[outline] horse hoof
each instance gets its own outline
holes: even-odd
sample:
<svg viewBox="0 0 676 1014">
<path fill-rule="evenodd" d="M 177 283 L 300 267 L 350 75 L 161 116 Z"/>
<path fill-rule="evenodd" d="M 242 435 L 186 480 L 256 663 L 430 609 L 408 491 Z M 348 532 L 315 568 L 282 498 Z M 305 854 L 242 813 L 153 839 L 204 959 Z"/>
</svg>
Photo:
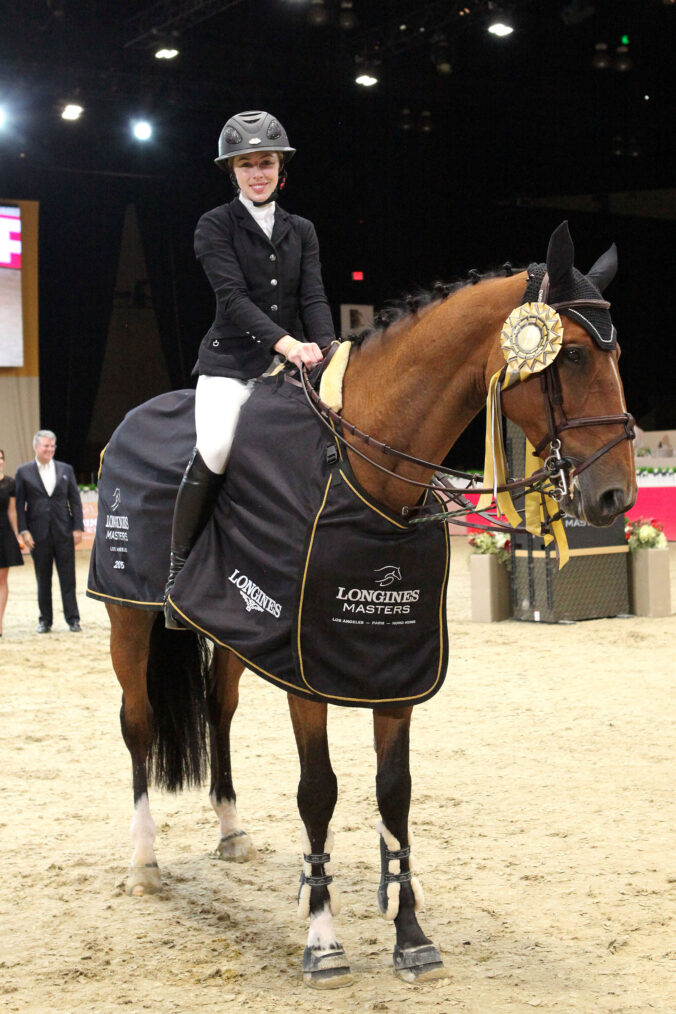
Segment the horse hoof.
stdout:
<svg viewBox="0 0 676 1014">
<path fill-rule="evenodd" d="M 162 883 L 158 864 L 156 862 L 146 864 L 143 866 L 131 867 L 129 871 L 126 883 L 126 893 L 132 896 L 142 896 L 146 894 L 150 894 L 157 893 L 162 890 Z"/>
<path fill-rule="evenodd" d="M 302 967 L 303 977 L 305 984 L 313 988 L 322 989 L 336 988 L 348 985 L 354 981 L 343 947 L 339 945 L 331 950 L 318 947 L 306 947 L 303 954 Z"/>
<path fill-rule="evenodd" d="M 242 830 L 236 830 L 222 837 L 214 855 L 218 858 L 227 861 L 241 863 L 247 862 L 256 857 L 257 851 L 248 834 Z"/>
<path fill-rule="evenodd" d="M 418 983 L 448 977 L 439 950 L 432 943 L 404 949 L 396 945 L 393 954 L 394 970 L 396 975 L 408 983 Z"/>
</svg>

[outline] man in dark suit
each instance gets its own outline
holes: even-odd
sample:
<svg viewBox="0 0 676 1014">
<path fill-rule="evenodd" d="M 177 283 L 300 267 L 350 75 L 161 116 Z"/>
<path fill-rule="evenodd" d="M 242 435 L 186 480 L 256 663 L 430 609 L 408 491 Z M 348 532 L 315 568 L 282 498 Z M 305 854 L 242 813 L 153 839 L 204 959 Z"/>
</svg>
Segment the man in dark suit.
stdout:
<svg viewBox="0 0 676 1014">
<path fill-rule="evenodd" d="M 76 599 L 75 548 L 81 541 L 84 529 L 81 499 L 72 466 L 55 460 L 56 438 L 53 432 L 41 429 L 34 435 L 33 444 L 36 453 L 35 460 L 18 467 L 15 478 L 18 526 L 24 543 L 30 551 L 34 561 L 38 592 L 39 618 L 38 633 L 49 633 L 53 622 L 52 603 L 52 568 L 55 561 L 60 584 L 64 615 L 70 631 L 77 632 L 81 630 L 79 612 Z"/>
</svg>

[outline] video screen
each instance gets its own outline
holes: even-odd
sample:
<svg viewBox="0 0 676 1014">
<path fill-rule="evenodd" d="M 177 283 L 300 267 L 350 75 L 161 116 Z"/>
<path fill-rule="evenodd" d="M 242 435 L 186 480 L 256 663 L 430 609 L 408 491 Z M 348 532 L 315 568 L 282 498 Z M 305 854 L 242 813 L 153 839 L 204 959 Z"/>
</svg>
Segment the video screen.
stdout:
<svg viewBox="0 0 676 1014">
<path fill-rule="evenodd" d="M 20 367 L 24 365 L 24 348 L 22 302 L 22 276 L 21 211 L 18 206 L 0 206 L 0 367 Z"/>
</svg>

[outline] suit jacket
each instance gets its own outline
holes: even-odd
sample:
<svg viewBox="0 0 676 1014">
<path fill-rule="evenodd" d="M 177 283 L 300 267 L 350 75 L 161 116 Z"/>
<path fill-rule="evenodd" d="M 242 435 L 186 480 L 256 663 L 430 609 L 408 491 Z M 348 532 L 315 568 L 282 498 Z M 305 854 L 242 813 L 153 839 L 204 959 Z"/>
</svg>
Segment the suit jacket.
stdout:
<svg viewBox="0 0 676 1014">
<path fill-rule="evenodd" d="M 202 341 L 195 373 L 245 378 L 257 377 L 267 369 L 274 354 L 273 345 L 285 334 L 327 345 L 334 339 L 333 321 L 322 281 L 318 242 L 314 226 L 309 220 L 290 214 L 277 205 L 272 235 L 269 239 L 241 201 L 237 198 L 228 204 L 215 208 L 201 217 L 195 231 L 195 253 L 203 267 L 216 296 L 216 313 L 213 323 Z"/>
<path fill-rule="evenodd" d="M 36 543 L 51 535 L 53 539 L 72 539 L 73 530 L 84 530 L 81 498 L 72 466 L 55 460 L 56 482 L 52 496 L 48 495 L 39 473 L 38 464 L 34 461 L 19 466 L 15 475 L 18 527 L 20 531 L 29 530 Z"/>
</svg>

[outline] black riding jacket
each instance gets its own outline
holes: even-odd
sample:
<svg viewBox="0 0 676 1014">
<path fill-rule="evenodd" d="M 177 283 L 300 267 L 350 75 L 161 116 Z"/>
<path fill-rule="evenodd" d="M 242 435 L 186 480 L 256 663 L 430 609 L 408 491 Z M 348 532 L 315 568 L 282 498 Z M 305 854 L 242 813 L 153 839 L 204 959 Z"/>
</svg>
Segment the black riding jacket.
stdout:
<svg viewBox="0 0 676 1014">
<path fill-rule="evenodd" d="M 195 251 L 216 296 L 216 313 L 213 323 L 201 343 L 194 373 L 248 379 L 258 376 L 270 365 L 275 343 L 285 334 L 326 346 L 334 337 L 334 325 L 322 281 L 317 238 L 313 223 L 276 206 L 272 237 L 268 238 L 238 197 L 228 204 L 215 208 L 201 217 L 195 230 Z"/>
</svg>

